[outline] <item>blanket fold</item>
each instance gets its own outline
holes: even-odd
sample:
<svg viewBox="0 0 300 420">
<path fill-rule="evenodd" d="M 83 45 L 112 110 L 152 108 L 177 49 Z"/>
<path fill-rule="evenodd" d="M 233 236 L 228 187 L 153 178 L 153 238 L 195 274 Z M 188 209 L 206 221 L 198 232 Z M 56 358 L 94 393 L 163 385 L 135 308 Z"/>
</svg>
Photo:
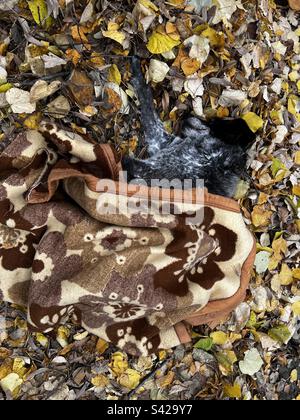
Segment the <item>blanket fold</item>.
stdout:
<svg viewBox="0 0 300 420">
<path fill-rule="evenodd" d="M 82 136 L 62 130 L 49 123 L 43 123 L 38 131 L 30 131 L 20 134 L 8 145 L 0 156 L 0 299 L 27 307 L 29 327 L 37 331 L 49 332 L 69 318 L 78 323 L 91 332 L 134 355 L 149 354 L 190 341 L 189 326 L 221 320 L 244 299 L 255 255 L 255 242 L 244 222 L 237 203 L 232 200 L 210 195 L 206 190 L 185 192 L 180 196 L 164 190 L 133 186 L 129 189 L 119 174 L 121 170 L 120 157 L 111 146 L 95 144 Z"/>
</svg>

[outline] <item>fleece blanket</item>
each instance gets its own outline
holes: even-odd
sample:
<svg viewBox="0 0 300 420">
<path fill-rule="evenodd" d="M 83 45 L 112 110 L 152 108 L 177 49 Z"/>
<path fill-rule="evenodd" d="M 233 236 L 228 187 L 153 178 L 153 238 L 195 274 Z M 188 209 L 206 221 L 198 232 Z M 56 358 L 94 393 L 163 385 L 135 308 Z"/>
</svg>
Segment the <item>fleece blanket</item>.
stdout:
<svg viewBox="0 0 300 420">
<path fill-rule="evenodd" d="M 173 189 L 167 199 L 163 189 L 127 185 L 119 174 L 121 169 L 120 158 L 111 146 L 96 144 L 86 137 L 65 131 L 50 123 L 42 123 L 39 131 L 24 132 L 15 137 L 0 155 L 0 299 L 26 307 L 29 325 L 33 330 L 48 333 L 70 318 L 89 331 L 134 355 L 149 354 L 191 341 L 190 326 L 220 321 L 244 299 L 255 254 L 254 240 L 244 222 L 237 203 L 232 200 L 211 195 L 205 190 L 200 191 L 192 190 L 184 193 L 184 200 L 178 198 Z M 161 211 L 168 204 L 168 211 Z"/>
</svg>

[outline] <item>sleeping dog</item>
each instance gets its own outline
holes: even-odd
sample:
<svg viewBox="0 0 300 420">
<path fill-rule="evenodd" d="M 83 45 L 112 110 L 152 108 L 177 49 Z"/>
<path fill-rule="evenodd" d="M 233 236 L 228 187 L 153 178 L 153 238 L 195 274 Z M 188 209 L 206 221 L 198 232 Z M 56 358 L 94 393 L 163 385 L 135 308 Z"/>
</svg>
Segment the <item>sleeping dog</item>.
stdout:
<svg viewBox="0 0 300 420">
<path fill-rule="evenodd" d="M 217 119 L 207 123 L 195 117 L 190 117 L 185 120 L 180 136 L 174 136 L 167 133 L 155 110 L 150 86 L 146 84 L 138 58 L 133 58 L 132 65 L 133 78 L 132 82 L 140 103 L 142 126 L 148 151 L 148 158 L 143 160 L 126 156 L 123 161 L 123 166 L 127 173 L 129 181 L 139 182 L 140 179 L 150 185 L 152 180 L 191 180 L 193 187 L 198 186 L 197 181 L 202 180 L 210 193 L 232 198 L 236 191 L 237 185 L 245 169 L 247 158 L 247 150 L 253 142 L 255 135 L 249 129 L 245 121 L 241 119 L 235 120 L 225 120 Z"/>
</svg>

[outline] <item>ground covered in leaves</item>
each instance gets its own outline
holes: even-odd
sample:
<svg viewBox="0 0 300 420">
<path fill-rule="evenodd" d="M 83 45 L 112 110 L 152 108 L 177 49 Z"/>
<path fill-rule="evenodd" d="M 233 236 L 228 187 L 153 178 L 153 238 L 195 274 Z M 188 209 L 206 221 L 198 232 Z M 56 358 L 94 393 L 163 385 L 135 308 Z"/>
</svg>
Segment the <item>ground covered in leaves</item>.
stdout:
<svg viewBox="0 0 300 420">
<path fill-rule="evenodd" d="M 50 118 L 79 133 L 86 133 L 101 142 L 112 142 L 125 152 L 132 153 L 143 148 L 139 133 L 139 123 L 136 100 L 130 81 L 130 56 L 137 53 L 142 59 L 147 78 L 152 84 L 157 107 L 168 130 L 175 132 L 183 115 L 190 111 L 205 117 L 243 117 L 258 135 L 251 152 L 252 159 L 248 169 L 249 179 L 242 182 L 237 195 L 247 222 L 257 239 L 257 259 L 247 299 L 224 324 L 212 331 L 207 327 L 195 328 L 193 344 L 170 351 L 163 351 L 156 357 L 131 358 L 101 340 L 72 325 L 64 325 L 51 336 L 28 333 L 23 309 L 0 303 L 0 399 L 149 399 L 159 400 L 172 399 L 300 399 L 300 270 L 299 266 L 300 226 L 300 40 L 299 16 L 282 2 L 267 1 L 199 0 L 124 0 L 30 0 L 0 0 L 0 148 L 13 133 L 29 128 L 37 128 L 41 119 Z"/>
</svg>

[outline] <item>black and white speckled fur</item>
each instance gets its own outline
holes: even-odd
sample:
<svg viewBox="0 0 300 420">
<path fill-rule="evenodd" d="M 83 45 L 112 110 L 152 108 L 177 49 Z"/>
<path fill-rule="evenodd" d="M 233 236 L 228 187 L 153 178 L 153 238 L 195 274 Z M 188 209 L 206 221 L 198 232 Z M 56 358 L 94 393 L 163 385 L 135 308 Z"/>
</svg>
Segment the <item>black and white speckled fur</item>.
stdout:
<svg viewBox="0 0 300 420">
<path fill-rule="evenodd" d="M 230 197 L 234 196 L 238 182 L 245 168 L 247 159 L 247 149 L 249 145 L 249 138 L 253 140 L 253 135 L 248 135 L 248 139 L 243 143 L 239 137 L 236 142 L 234 132 L 230 133 L 231 127 L 230 122 L 223 126 L 218 123 L 209 126 L 198 118 L 190 117 L 185 121 L 180 137 L 172 136 L 166 132 L 155 110 L 150 87 L 146 83 L 143 76 L 139 60 L 135 57 L 132 64 L 133 72 L 133 84 L 140 102 L 141 112 L 141 120 L 149 155 L 149 159 L 143 160 L 128 157 L 124 158 L 123 166 L 128 173 L 128 180 L 145 180 L 149 186 L 153 179 L 160 180 L 165 179 L 171 181 L 175 179 L 193 181 L 193 186 L 197 186 L 197 180 L 203 180 L 210 193 Z M 236 136 L 240 137 L 240 128 L 244 130 L 244 120 L 239 120 L 238 126 L 235 126 Z"/>
</svg>

